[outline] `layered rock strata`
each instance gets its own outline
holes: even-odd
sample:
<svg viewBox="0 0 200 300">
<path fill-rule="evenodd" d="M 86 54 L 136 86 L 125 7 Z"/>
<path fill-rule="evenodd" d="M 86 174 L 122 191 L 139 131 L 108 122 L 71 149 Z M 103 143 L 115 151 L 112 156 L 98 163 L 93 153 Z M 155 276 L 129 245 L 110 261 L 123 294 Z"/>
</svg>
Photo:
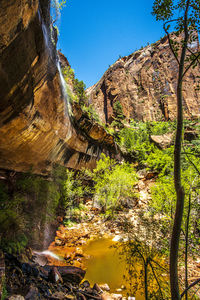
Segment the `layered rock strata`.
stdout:
<svg viewBox="0 0 200 300">
<path fill-rule="evenodd" d="M 58 60 L 55 47 L 56 36 L 54 31 L 50 30 L 50 5 L 49 0 L 40 1 L 36 0 L 32 1 L 26 0 L 1 0 L 0 5 L 0 168 L 26 172 L 30 170 L 35 173 L 46 174 L 51 168 L 52 163 L 58 163 L 72 168 L 91 167 L 95 165 L 97 157 L 92 149 L 90 141 L 75 128 L 71 121 L 68 110 L 68 105 L 64 90 L 57 65 Z M 94 132 L 97 128 L 93 125 L 92 134 L 96 147 L 101 144 L 96 138 Z M 114 140 L 103 151 L 115 150 Z"/>
<path fill-rule="evenodd" d="M 113 107 L 115 102 L 119 101 L 123 107 L 123 112 L 127 119 L 132 118 L 136 120 L 147 121 L 173 120 L 176 119 L 176 86 L 178 70 L 177 64 L 170 50 L 167 38 L 165 37 L 156 43 L 139 50 L 128 56 L 118 59 L 105 73 L 98 83 L 88 89 L 87 92 L 89 96 L 90 102 L 98 113 L 102 122 L 111 123 L 114 118 L 114 112 Z M 186 118 L 198 118 L 200 115 L 200 99 L 199 82 L 200 66 L 199 63 L 195 69 L 191 69 L 184 78 L 183 89 L 183 97 L 184 113 Z M 195 52 L 199 50 L 199 45 L 198 41 L 194 41 L 189 47 L 191 51 Z"/>
</svg>

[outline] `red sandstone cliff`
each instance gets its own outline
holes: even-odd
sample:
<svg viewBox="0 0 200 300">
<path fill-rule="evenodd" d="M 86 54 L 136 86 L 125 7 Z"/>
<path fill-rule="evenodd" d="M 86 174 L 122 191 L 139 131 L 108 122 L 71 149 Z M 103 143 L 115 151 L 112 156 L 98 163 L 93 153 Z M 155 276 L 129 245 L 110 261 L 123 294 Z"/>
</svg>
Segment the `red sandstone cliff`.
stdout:
<svg viewBox="0 0 200 300">
<path fill-rule="evenodd" d="M 167 38 L 164 38 L 154 44 L 146 47 L 116 61 L 105 73 L 99 82 L 87 90 L 90 100 L 103 122 L 111 123 L 113 119 L 113 106 L 116 101 L 120 102 L 123 108 L 123 112 L 127 119 L 132 118 L 138 120 L 167 120 L 176 118 L 176 91 L 177 65 L 173 56 L 169 48 Z M 195 118 L 200 116 L 200 92 L 198 89 L 200 70 L 199 64 L 195 69 L 190 70 L 184 80 L 183 94 L 184 100 L 184 113 L 186 118 Z M 195 51 L 199 48 L 198 41 L 189 46 Z"/>
<path fill-rule="evenodd" d="M 96 124 L 88 121 L 90 124 L 88 128 L 84 127 L 82 131 L 78 125 L 85 119 L 82 113 L 77 114 L 77 108 L 74 113 L 75 119 L 68 115 L 68 105 L 63 93 L 63 89 L 61 85 L 61 79 L 58 71 L 56 50 L 52 38 L 56 40 L 56 35 L 52 37 L 50 29 L 49 0 L 42 0 L 39 6 L 39 0 L 30 1 L 28 0 L 1 0 L 0 3 L 0 168 L 9 169 L 20 171 L 26 171 L 31 170 L 36 173 L 46 174 L 51 168 L 52 163 L 57 163 L 74 168 L 80 168 L 83 166 L 87 166 L 91 167 L 95 165 L 98 151 L 93 151 L 101 146 L 101 151 L 115 151 L 115 146 L 112 138 L 105 140 L 106 132 L 102 129 L 100 130 Z M 104 142 L 104 147 L 102 150 L 102 139 Z M 98 136 L 101 130 L 103 136 Z"/>
</svg>

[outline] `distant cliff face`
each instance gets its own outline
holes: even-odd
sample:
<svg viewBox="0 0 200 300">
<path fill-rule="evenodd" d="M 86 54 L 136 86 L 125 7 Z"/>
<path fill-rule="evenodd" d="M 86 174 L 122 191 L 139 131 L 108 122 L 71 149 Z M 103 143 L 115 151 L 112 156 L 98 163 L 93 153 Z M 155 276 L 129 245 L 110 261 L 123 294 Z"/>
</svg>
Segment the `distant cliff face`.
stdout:
<svg viewBox="0 0 200 300">
<path fill-rule="evenodd" d="M 149 120 L 167 120 L 176 118 L 176 82 L 178 70 L 175 60 L 169 48 L 167 38 L 164 38 L 153 45 L 148 46 L 130 55 L 117 60 L 105 73 L 99 82 L 87 90 L 91 103 L 93 104 L 100 117 L 103 122 L 111 123 L 113 119 L 113 104 L 118 101 L 122 104 L 124 114 L 127 119 L 133 118 L 133 119 L 146 121 Z M 195 68 L 190 70 L 184 80 L 183 92 L 184 102 L 184 113 L 186 118 L 195 118 L 200 116 L 200 92 L 198 89 L 200 70 L 200 65 Z M 191 46 L 193 51 L 197 50 L 199 47 L 198 41 Z"/>
<path fill-rule="evenodd" d="M 79 131 L 79 126 L 74 126 L 74 123 L 68 113 L 68 109 L 67 102 L 63 94 L 62 81 L 58 70 L 56 50 L 50 34 L 50 29 L 49 0 L 42 0 L 39 5 L 39 0 L 30 1 L 28 0 L 1 0 L 0 3 L 0 168 L 22 171 L 27 171 L 31 170 L 36 173 L 45 174 L 51 169 L 51 165 L 55 162 L 72 168 L 91 167 L 95 165 L 97 156 L 93 148 L 99 148 L 99 141 L 95 137 L 94 131 L 96 130 L 95 124 L 90 124 L 87 134 Z M 111 151 L 115 149 L 114 141 L 112 140 L 108 146 Z M 77 124 L 79 121 L 79 117 L 83 119 L 82 114 L 75 112 Z"/>
</svg>

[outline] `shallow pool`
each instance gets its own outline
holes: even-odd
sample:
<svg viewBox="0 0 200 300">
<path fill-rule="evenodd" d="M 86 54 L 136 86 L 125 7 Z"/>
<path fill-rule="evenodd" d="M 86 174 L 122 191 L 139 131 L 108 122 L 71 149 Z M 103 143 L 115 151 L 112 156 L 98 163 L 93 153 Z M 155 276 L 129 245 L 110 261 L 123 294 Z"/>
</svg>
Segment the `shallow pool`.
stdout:
<svg viewBox="0 0 200 300">
<path fill-rule="evenodd" d="M 115 242 L 111 239 L 106 238 L 103 238 L 92 241 L 87 245 L 83 249 L 86 256 L 88 256 L 85 262 L 87 270 L 86 273 L 86 278 L 91 284 L 97 283 L 102 284 L 107 283 L 111 289 L 110 292 L 120 294 L 124 296 L 132 296 L 136 297 L 136 300 L 141 300 L 145 299 L 141 291 L 137 290 L 137 292 L 133 293 L 133 287 L 137 284 L 134 280 L 134 276 L 131 276 L 128 271 L 129 267 L 125 260 L 122 252 L 121 255 L 115 246 L 117 246 L 117 242 Z M 138 274 L 141 270 L 141 266 L 136 263 L 134 267 L 135 271 L 138 271 Z"/>
</svg>

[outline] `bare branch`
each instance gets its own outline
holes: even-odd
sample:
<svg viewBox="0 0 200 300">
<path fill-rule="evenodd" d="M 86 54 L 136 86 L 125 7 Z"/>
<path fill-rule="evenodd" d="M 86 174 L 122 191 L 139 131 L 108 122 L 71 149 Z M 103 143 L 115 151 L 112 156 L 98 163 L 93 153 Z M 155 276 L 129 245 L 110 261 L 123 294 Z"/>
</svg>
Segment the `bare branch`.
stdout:
<svg viewBox="0 0 200 300">
<path fill-rule="evenodd" d="M 151 267 L 154 277 L 155 278 L 158 285 L 159 289 L 162 299 L 164 299 L 163 296 L 161 287 L 158 279 L 153 267 L 151 263 L 151 261 L 149 261 L 149 263 Z"/>
<path fill-rule="evenodd" d="M 200 59 L 200 52 L 189 65 L 185 70 L 182 76 L 182 80 L 183 78 L 188 71 L 192 66 L 198 59 L 199 57 Z"/>
<path fill-rule="evenodd" d="M 196 157 L 200 157 L 200 154 L 190 153 L 192 152 L 184 152 L 186 151 L 182 152 L 182 154 L 184 154 L 191 155 Z"/>
<path fill-rule="evenodd" d="M 152 259 L 150 260 L 155 263 L 157 265 L 162 269 L 163 269 L 163 270 L 168 272 L 168 270 L 160 265 L 160 264 Z"/>
<path fill-rule="evenodd" d="M 189 50 L 188 46 L 187 49 L 190 53 L 196 57 L 196 53 L 192 52 L 190 48 Z M 200 61 L 197 59 L 198 64 L 200 65 Z"/>
<path fill-rule="evenodd" d="M 200 175 L 200 172 L 198 168 L 197 167 L 189 157 L 187 153 L 188 152 L 185 152 L 184 146 L 183 144 L 184 153 L 185 153 L 188 160 L 192 165 L 195 169 L 198 174 Z"/>
<path fill-rule="evenodd" d="M 163 28 L 165 32 L 167 35 L 170 48 L 170 49 L 172 52 L 179 66 L 180 63 L 178 59 L 177 55 L 174 50 L 172 44 L 170 37 L 170 35 L 166 27 L 166 25 L 172 22 L 175 22 L 179 20 L 180 19 L 175 19 L 168 21 L 163 24 Z"/>
<path fill-rule="evenodd" d="M 198 278 L 198 279 L 189 285 L 187 289 L 185 289 L 181 295 L 181 298 L 185 295 L 187 291 L 200 282 L 200 278 Z"/>
</svg>

